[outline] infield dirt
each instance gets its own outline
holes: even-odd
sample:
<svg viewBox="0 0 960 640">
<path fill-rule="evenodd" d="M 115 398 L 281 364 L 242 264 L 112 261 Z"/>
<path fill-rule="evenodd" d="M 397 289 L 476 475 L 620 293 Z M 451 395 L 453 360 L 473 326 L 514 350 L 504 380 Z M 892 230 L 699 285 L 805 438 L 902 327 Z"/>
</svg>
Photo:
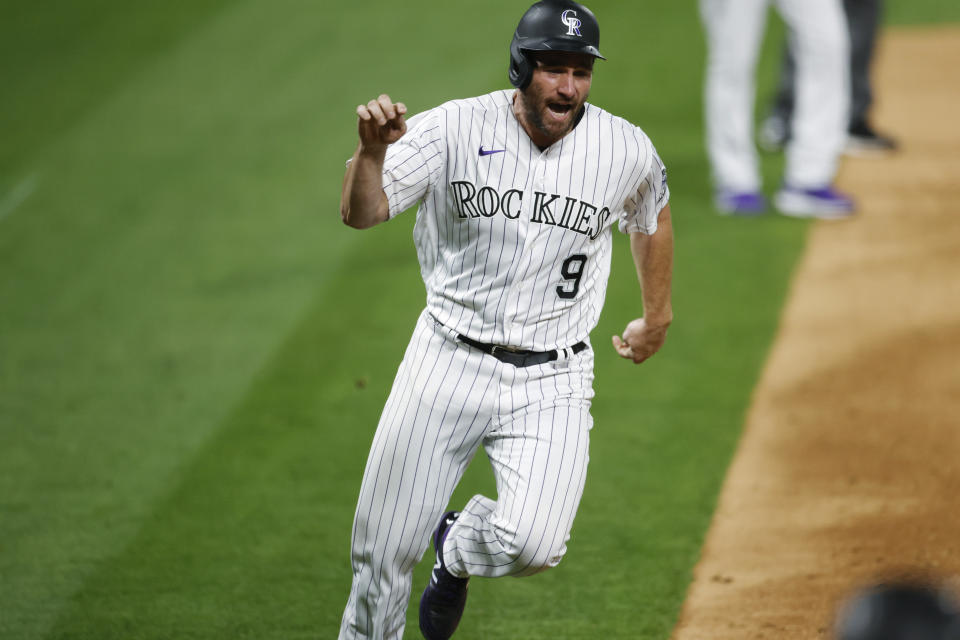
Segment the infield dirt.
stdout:
<svg viewBox="0 0 960 640">
<path fill-rule="evenodd" d="M 829 638 L 838 603 L 858 586 L 909 571 L 944 580 L 960 576 L 960 192 L 960 127 L 955 116 L 960 99 L 960 28 L 901 28 L 884 33 L 875 68 L 875 124 L 899 137 L 903 149 L 883 158 L 846 158 L 838 184 L 857 198 L 859 214 L 850 221 L 816 223 L 795 276 L 776 338 L 748 412 L 742 440 L 731 467 L 673 640 Z"/>
</svg>

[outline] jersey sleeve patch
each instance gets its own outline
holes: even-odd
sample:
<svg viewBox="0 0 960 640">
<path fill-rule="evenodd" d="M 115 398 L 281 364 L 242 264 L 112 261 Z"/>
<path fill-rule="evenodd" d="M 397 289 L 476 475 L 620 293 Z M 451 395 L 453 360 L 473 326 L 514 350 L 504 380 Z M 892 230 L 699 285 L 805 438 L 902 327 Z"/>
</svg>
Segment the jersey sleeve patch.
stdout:
<svg viewBox="0 0 960 640">
<path fill-rule="evenodd" d="M 659 213 L 668 203 L 670 194 L 667 179 L 667 169 L 647 136 L 639 132 L 643 136 L 646 150 L 645 167 L 642 171 L 637 188 L 628 194 L 618 228 L 623 233 L 640 232 L 649 235 L 657 231 Z"/>
</svg>

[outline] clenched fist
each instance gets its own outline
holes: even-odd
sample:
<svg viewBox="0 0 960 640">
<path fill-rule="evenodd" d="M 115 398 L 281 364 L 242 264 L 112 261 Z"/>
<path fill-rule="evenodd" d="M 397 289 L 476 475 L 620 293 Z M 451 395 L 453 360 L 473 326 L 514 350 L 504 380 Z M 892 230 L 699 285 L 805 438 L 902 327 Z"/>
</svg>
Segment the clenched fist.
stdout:
<svg viewBox="0 0 960 640">
<path fill-rule="evenodd" d="M 406 131 L 406 125 L 404 115 L 408 108 L 402 103 L 394 103 L 388 95 L 382 93 L 377 99 L 369 101 L 366 105 L 359 105 L 356 110 L 358 115 L 358 130 L 361 147 L 367 150 L 374 151 L 380 150 L 400 139 Z"/>
</svg>

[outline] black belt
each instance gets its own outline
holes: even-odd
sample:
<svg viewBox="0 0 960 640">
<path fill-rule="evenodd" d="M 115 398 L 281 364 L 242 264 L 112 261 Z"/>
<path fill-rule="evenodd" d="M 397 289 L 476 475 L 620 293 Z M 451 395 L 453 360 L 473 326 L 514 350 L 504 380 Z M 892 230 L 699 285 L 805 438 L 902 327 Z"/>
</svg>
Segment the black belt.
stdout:
<svg viewBox="0 0 960 640">
<path fill-rule="evenodd" d="M 539 352 L 514 349 L 507 347 L 479 342 L 462 335 L 458 335 L 458 340 L 466 344 L 493 356 L 499 360 L 517 367 L 527 367 L 557 360 L 560 354 L 559 350 L 554 350 Z M 578 354 L 587 348 L 587 344 L 582 341 L 565 349 L 573 354 Z"/>
</svg>

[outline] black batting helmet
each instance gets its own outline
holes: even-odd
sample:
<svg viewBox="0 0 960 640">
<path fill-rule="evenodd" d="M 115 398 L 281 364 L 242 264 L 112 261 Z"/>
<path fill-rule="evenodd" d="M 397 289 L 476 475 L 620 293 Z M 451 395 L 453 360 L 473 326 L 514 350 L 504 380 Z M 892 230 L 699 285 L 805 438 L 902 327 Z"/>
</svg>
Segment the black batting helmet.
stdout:
<svg viewBox="0 0 960 640">
<path fill-rule="evenodd" d="M 509 80 L 516 88 L 524 89 L 530 84 L 534 66 L 526 53 L 532 51 L 561 51 L 587 54 L 596 58 L 605 59 L 599 52 L 599 28 L 596 18 L 588 8 L 571 0 L 541 0 L 530 7 L 521 18 L 510 45 Z"/>
</svg>

